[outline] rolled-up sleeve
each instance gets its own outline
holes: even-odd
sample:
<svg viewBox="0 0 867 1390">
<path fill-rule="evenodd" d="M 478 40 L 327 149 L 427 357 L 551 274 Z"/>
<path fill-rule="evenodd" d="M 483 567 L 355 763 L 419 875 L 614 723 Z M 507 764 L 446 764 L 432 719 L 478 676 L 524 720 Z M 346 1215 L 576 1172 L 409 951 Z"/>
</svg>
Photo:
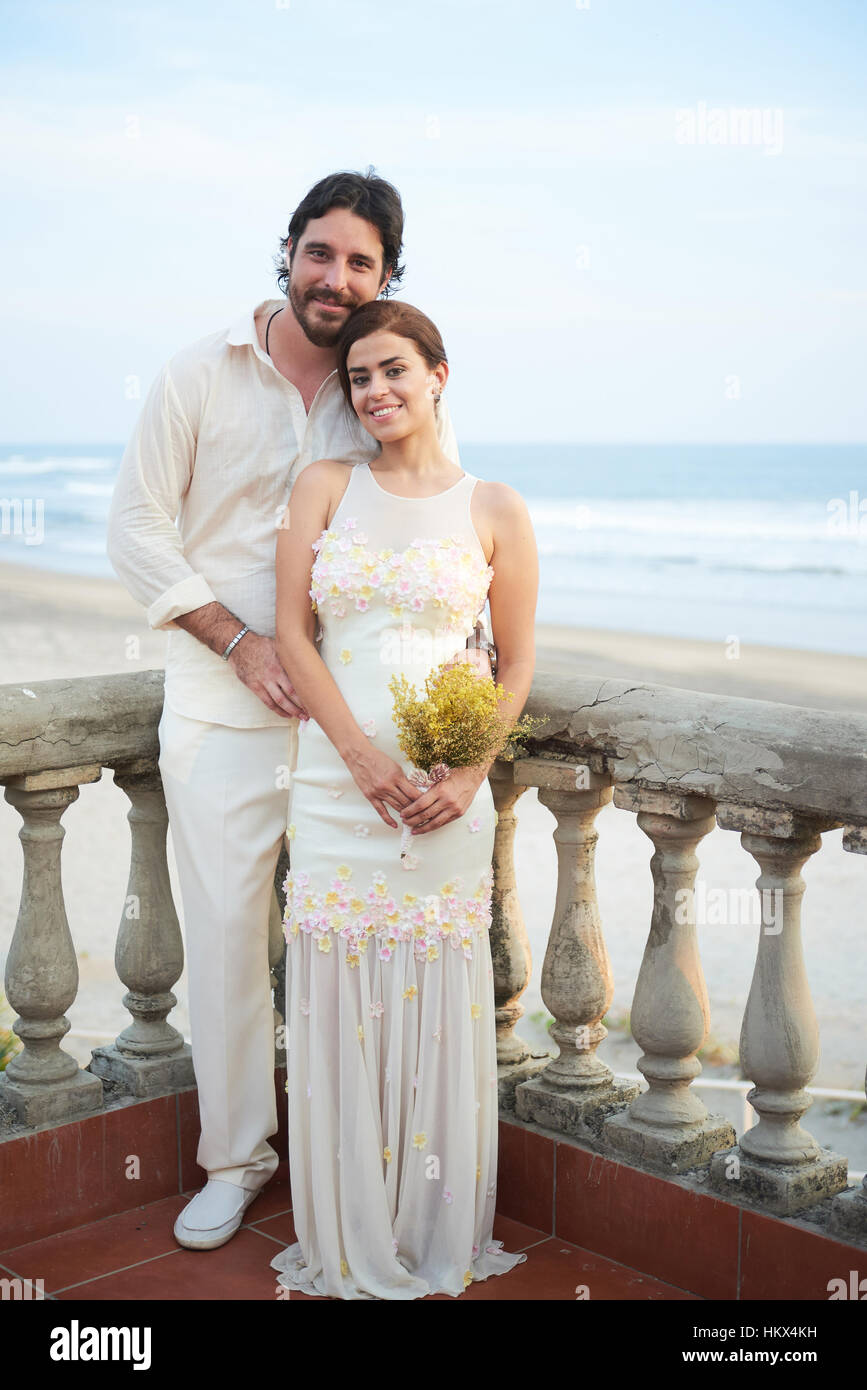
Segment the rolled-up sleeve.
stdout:
<svg viewBox="0 0 867 1390">
<path fill-rule="evenodd" d="M 162 369 L 147 396 L 132 436 L 122 458 L 110 508 L 107 532 L 107 553 L 113 567 L 132 596 L 146 607 L 149 626 L 155 629 L 175 628 L 177 617 L 216 600 L 203 574 L 196 573 L 187 561 L 176 522 L 180 504 L 191 482 L 196 446 L 195 436 L 173 385 L 169 364 Z"/>
</svg>

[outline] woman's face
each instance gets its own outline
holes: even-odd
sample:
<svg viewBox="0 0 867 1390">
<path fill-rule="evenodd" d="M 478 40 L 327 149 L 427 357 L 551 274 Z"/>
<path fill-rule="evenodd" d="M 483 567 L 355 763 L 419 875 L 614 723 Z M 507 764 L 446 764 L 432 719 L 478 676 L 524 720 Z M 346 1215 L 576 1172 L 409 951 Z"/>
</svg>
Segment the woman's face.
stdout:
<svg viewBox="0 0 867 1390">
<path fill-rule="evenodd" d="M 351 388 L 353 408 L 364 427 L 380 442 L 391 442 L 431 423 L 434 417 L 434 395 L 441 392 L 448 374 L 447 364 L 442 363 L 432 370 L 420 354 L 413 340 L 389 331 L 379 331 L 355 342 L 349 350 L 347 368 Z"/>
</svg>

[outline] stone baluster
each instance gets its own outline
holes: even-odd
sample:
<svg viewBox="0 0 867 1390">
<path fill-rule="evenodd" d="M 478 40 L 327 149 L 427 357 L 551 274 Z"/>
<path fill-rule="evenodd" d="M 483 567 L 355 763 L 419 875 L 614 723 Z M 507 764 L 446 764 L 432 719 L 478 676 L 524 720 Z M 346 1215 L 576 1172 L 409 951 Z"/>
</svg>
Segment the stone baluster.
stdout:
<svg viewBox="0 0 867 1390">
<path fill-rule="evenodd" d="M 553 834 L 558 856 L 557 897 L 542 970 L 541 987 L 542 999 L 555 1020 L 550 1032 L 560 1051 L 538 1076 L 521 1084 L 516 1091 L 516 1115 L 580 1137 L 599 1138 L 602 1122 L 639 1093 L 638 1084 L 619 1080 L 595 1053 L 608 1031 L 600 1021 L 610 1005 L 615 988 L 598 909 L 594 871 L 595 849 L 599 837 L 594 823 L 601 808 L 612 800 L 610 778 L 582 764 L 553 764 L 539 759 L 520 762 L 515 775 L 539 787 L 539 800 L 554 814 L 557 824 Z"/>
<path fill-rule="evenodd" d="M 131 802 L 128 814 L 131 836 L 130 868 L 126 898 L 116 941 L 115 964 L 118 976 L 128 988 L 122 1002 L 132 1016 L 132 1022 L 111 1045 L 94 1048 L 89 1070 L 94 1074 L 121 1083 L 133 1096 L 146 1097 L 196 1084 L 190 1046 L 166 1018 L 177 1002 L 172 987 L 183 971 L 183 942 L 171 890 L 166 854 L 167 814 L 160 775 L 154 762 L 144 761 L 115 768 L 114 780 Z"/>
<path fill-rule="evenodd" d="M 718 1191 L 756 1203 L 775 1213 L 789 1215 L 847 1187 L 847 1163 L 844 1157 L 823 1149 L 799 1122 L 812 1101 L 804 1088 L 816 1072 L 819 1052 L 818 1028 L 804 965 L 800 929 L 801 901 L 805 886 L 799 870 L 821 844 L 820 831 L 835 824 L 784 812 L 720 805 L 717 819 L 723 828 L 741 831 L 741 844 L 758 862 L 761 872 L 755 883 L 760 892 L 761 924 L 756 963 L 741 1030 L 740 1059 L 742 1073 L 755 1083 L 747 1098 L 760 1118 L 729 1154 L 716 1154 L 711 1166 L 711 1181 Z"/>
<path fill-rule="evenodd" d="M 708 1035 L 711 1015 L 696 937 L 694 882 L 698 864 L 694 848 L 714 826 L 713 804 L 707 798 L 628 785 L 615 788 L 614 801 L 619 808 L 637 812 L 637 823 L 656 847 L 650 863 L 655 891 L 650 930 L 637 982 L 631 1014 L 631 1034 L 645 1051 L 637 1066 L 647 1079 L 650 1088 L 636 1097 L 626 1111 L 605 1121 L 604 1140 L 623 1155 L 669 1170 L 681 1171 L 705 1162 L 717 1150 L 734 1143 L 734 1129 L 722 1117 L 710 1114 L 690 1085 L 702 1070 L 696 1054 Z"/>
<path fill-rule="evenodd" d="M 64 1013 L 76 999 L 79 977 L 76 955 L 66 915 L 61 878 L 61 851 L 65 830 L 60 821 L 67 807 L 77 799 L 80 785 L 100 780 L 100 766 L 84 766 L 57 771 L 17 776 L 6 780 L 5 798 L 22 816 L 21 838 L 24 860 L 20 908 L 6 966 L 5 987 L 9 1002 L 19 1015 L 12 1026 L 24 1045 L 23 1051 L 13 1057 L 0 1077 L 0 1096 L 26 1125 L 39 1126 L 102 1110 L 105 1106 L 101 1081 L 83 1069 L 59 1044 L 71 1026 Z"/>
<path fill-rule="evenodd" d="M 500 1108 L 513 1112 L 515 1086 L 541 1069 L 551 1058 L 534 1052 L 513 1030 L 524 1011 L 520 998 L 531 977 L 531 954 L 516 885 L 514 865 L 514 839 L 517 822 L 514 806 L 527 787 L 515 781 L 515 762 L 496 760 L 488 774 L 497 816 L 493 855 L 492 924 L 490 931 L 490 945 L 492 958 L 499 1086 L 498 1095 Z"/>
<path fill-rule="evenodd" d="M 835 1197 L 831 1210 L 830 1227 L 832 1232 L 841 1236 L 867 1240 L 867 1173 L 859 1186 Z M 848 826 L 844 828 L 843 847 L 845 851 L 867 855 L 867 826 Z M 867 1072 L 865 1072 L 865 1091 L 867 1091 Z"/>
</svg>

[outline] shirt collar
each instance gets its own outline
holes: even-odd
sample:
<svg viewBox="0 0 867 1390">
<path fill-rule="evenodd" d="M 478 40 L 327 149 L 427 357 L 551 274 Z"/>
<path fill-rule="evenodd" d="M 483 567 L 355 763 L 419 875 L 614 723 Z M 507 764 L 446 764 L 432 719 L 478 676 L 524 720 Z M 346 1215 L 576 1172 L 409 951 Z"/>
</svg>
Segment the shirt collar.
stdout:
<svg viewBox="0 0 867 1390">
<path fill-rule="evenodd" d="M 255 320 L 255 316 L 261 309 L 266 308 L 272 313 L 285 306 L 287 300 L 264 300 L 251 311 L 246 312 L 233 322 L 226 334 L 226 342 L 233 346 L 252 346 L 257 355 L 268 361 L 259 346 Z M 322 384 L 337 382 L 338 374 L 335 367 Z"/>
<path fill-rule="evenodd" d="M 285 306 L 285 300 L 266 300 L 257 305 L 253 311 L 247 311 L 233 322 L 226 334 L 226 342 L 231 345 L 241 346 L 246 345 L 258 345 L 258 340 L 255 323 L 255 314 L 267 306 L 271 306 L 271 312 Z"/>
</svg>

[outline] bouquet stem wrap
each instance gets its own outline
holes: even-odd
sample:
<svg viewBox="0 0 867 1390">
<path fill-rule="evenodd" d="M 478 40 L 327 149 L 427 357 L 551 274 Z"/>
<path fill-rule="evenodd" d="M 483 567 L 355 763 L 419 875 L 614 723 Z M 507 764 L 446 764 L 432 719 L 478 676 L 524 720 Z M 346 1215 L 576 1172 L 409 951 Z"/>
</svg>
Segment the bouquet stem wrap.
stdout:
<svg viewBox="0 0 867 1390">
<path fill-rule="evenodd" d="M 452 769 L 446 764 L 442 762 L 436 764 L 426 773 L 415 767 L 408 775 L 408 780 L 412 782 L 422 790 L 427 790 L 449 776 Z M 412 835 L 412 828 L 404 824 L 400 847 L 400 859 L 405 858 L 410 846 Z"/>
</svg>

